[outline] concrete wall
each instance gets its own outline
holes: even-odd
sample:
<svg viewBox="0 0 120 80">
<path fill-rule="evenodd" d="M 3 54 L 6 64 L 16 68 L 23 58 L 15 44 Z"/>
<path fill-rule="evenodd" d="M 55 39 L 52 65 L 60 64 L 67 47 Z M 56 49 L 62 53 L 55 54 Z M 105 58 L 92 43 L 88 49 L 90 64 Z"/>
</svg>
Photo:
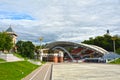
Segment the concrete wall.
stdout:
<svg viewBox="0 0 120 80">
<path fill-rule="evenodd" d="M 0 53 L 0 58 L 6 60 L 8 62 L 17 61 L 21 61 L 25 59 L 21 59 L 17 57 L 12 54 L 5 54 L 1 52 Z"/>
</svg>

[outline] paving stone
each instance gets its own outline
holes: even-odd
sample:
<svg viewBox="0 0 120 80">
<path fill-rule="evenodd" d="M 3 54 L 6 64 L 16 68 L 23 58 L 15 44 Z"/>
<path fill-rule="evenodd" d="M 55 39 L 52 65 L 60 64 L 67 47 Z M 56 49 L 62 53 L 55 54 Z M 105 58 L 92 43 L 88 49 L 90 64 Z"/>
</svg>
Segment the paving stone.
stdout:
<svg viewBox="0 0 120 80">
<path fill-rule="evenodd" d="M 52 79 L 55 80 L 109 80 L 107 79 L 112 80 L 120 80 L 120 65 L 103 64 L 84 63 L 83 64 L 77 63 L 63 63 L 61 64 L 54 64 L 53 68 L 53 72 Z"/>
</svg>

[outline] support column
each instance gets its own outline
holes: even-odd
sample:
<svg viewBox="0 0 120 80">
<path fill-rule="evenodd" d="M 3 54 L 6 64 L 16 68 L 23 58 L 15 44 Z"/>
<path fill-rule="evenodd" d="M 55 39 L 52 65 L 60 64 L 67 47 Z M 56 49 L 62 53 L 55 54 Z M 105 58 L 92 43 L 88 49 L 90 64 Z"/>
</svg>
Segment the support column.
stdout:
<svg viewBox="0 0 120 80">
<path fill-rule="evenodd" d="M 56 63 L 58 63 L 58 54 L 54 54 L 53 57 L 53 61 Z"/>
<path fill-rule="evenodd" d="M 62 51 L 59 51 L 58 60 L 59 62 L 63 62 L 63 57 L 64 55 Z"/>
</svg>

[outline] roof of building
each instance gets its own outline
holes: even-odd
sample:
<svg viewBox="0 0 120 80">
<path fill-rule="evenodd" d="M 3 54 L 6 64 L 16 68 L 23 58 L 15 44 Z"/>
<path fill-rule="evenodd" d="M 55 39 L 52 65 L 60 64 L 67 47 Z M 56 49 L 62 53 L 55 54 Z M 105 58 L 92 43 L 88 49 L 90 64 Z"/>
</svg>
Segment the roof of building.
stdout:
<svg viewBox="0 0 120 80">
<path fill-rule="evenodd" d="M 6 31 L 7 32 L 14 32 L 12 28 L 11 29 L 11 25 Z"/>
<path fill-rule="evenodd" d="M 13 30 L 11 26 L 6 30 L 6 32 L 14 35 L 17 36 L 17 35 Z"/>
</svg>

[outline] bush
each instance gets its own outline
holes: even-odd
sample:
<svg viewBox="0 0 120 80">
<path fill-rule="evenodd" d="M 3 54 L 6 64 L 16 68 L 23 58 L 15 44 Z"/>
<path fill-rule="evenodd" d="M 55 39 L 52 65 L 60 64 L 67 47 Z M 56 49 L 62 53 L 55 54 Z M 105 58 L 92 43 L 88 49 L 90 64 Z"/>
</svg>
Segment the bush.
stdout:
<svg viewBox="0 0 120 80">
<path fill-rule="evenodd" d="M 117 59 L 109 63 L 116 64 L 120 64 L 120 58 Z"/>
</svg>

